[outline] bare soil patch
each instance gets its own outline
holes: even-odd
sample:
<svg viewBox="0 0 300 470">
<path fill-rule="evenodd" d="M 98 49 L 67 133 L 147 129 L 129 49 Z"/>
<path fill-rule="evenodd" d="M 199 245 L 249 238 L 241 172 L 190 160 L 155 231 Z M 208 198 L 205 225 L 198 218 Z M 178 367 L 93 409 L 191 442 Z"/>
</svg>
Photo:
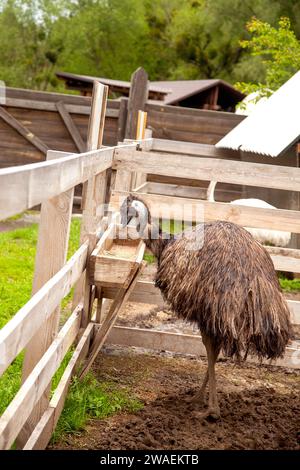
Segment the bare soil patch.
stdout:
<svg viewBox="0 0 300 470">
<path fill-rule="evenodd" d="M 206 409 L 196 404 L 190 404 L 188 400 L 197 390 L 206 368 L 206 361 L 187 357 L 141 354 L 132 349 L 109 347 L 100 354 L 94 366 L 94 372 L 99 380 L 112 380 L 142 401 L 143 409 L 134 413 L 122 413 L 104 420 L 92 420 L 83 434 L 68 437 L 65 441 L 51 447 L 55 449 L 119 449 L 124 450 L 179 449 L 300 449 L 300 373 L 270 367 L 244 364 L 237 365 L 229 361 L 218 361 L 217 368 L 218 390 L 222 419 L 215 423 L 200 418 L 198 414 Z"/>
</svg>

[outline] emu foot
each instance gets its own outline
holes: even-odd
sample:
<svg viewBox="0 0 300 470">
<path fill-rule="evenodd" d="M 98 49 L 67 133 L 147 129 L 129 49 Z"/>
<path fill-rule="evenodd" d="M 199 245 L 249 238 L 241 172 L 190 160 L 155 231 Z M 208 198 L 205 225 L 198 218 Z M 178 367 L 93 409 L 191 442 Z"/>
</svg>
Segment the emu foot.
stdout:
<svg viewBox="0 0 300 470">
<path fill-rule="evenodd" d="M 193 411 L 193 416 L 201 420 L 216 421 L 218 421 L 221 417 L 220 413 L 220 409 L 218 407 L 214 408 L 207 408 L 209 409 L 204 412 Z"/>
</svg>

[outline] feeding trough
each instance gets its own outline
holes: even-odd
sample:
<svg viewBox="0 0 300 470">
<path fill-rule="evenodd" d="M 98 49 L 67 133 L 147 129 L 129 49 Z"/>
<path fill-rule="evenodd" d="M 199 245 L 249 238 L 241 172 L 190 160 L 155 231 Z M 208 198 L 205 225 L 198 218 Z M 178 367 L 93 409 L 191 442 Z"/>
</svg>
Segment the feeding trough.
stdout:
<svg viewBox="0 0 300 470">
<path fill-rule="evenodd" d="M 99 241 L 90 258 L 90 280 L 92 284 L 103 287 L 111 286 L 112 287 L 120 287 L 125 288 L 129 285 L 132 278 L 139 267 L 143 259 L 145 249 L 145 245 L 142 240 L 138 240 L 117 238 L 113 236 L 114 233 L 121 234 L 117 225 L 110 225 Z"/>
</svg>

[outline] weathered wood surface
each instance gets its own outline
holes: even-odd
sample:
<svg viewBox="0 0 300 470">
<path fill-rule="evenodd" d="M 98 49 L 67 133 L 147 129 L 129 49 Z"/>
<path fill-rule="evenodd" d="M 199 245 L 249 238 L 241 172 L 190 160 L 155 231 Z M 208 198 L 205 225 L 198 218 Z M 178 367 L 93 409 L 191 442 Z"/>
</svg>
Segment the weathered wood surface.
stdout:
<svg viewBox="0 0 300 470">
<path fill-rule="evenodd" d="M 231 160 L 240 160 L 240 152 L 238 151 L 227 149 L 221 149 L 217 148 L 213 145 L 197 143 L 179 141 L 163 139 L 153 138 L 153 144 L 152 151 L 164 152 L 187 155 L 204 157 L 215 158 L 221 158 Z"/>
<path fill-rule="evenodd" d="M 88 247 L 86 243 L 81 246 L 60 271 L 51 278 L 15 315 L 0 331 L 0 343 L 1 353 L 0 374 L 1 376 L 14 359 L 24 348 L 36 332 L 51 314 L 61 301 L 69 292 L 72 287 L 79 278 L 86 265 L 87 253 Z"/>
<path fill-rule="evenodd" d="M 142 193 L 155 194 L 159 194 L 168 196 L 187 198 L 207 200 L 207 187 L 199 187 L 199 181 L 197 186 L 192 186 L 180 184 L 161 183 L 149 181 L 144 183 L 139 187 L 135 188 L 135 191 Z M 215 191 L 215 199 L 224 202 L 230 202 L 235 199 L 239 198 L 241 195 L 241 191 L 235 191 L 228 189 L 221 189 L 217 188 Z"/>
<path fill-rule="evenodd" d="M 54 198 L 43 202 L 41 208 L 34 277 L 32 291 L 33 295 L 64 266 L 66 262 L 70 229 L 74 194 L 74 188 L 72 188 Z M 37 333 L 33 337 L 28 344 L 26 348 L 22 371 L 22 382 L 24 382 L 42 356 L 48 348 L 57 334 L 60 316 L 60 306 L 58 306 L 44 323 Z M 22 448 L 28 439 L 40 418 L 47 407 L 49 400 L 50 388 L 48 387 L 44 392 L 40 400 L 34 409 L 32 414 L 22 429 L 17 439 L 17 447 Z M 48 152 L 47 157 L 47 161 L 59 158 L 64 158 L 64 152 L 62 155 L 57 152 Z"/>
<path fill-rule="evenodd" d="M 144 349 L 163 351 L 167 351 L 195 356 L 202 356 L 206 357 L 206 351 L 200 335 L 191 335 L 154 330 L 114 326 L 105 342 L 109 344 L 116 344 L 126 346 L 140 347 Z M 300 367 L 300 349 L 293 347 L 287 347 L 284 358 L 275 360 L 263 360 L 261 363 L 276 366 L 299 369 Z M 247 356 L 247 361 L 256 363 L 260 362 L 255 358 Z"/>
<path fill-rule="evenodd" d="M 126 129 L 125 136 L 130 139 L 135 139 L 137 130 L 138 120 L 138 112 L 144 110 L 148 96 L 148 91 L 149 85 L 148 76 L 146 72 L 143 68 L 139 68 L 131 77 L 131 84 L 129 97 L 128 104 L 128 109 Z"/>
<path fill-rule="evenodd" d="M 48 408 L 44 413 L 22 450 L 44 450 L 48 444 L 63 409 L 69 386 L 72 378 L 76 373 L 81 363 L 88 351 L 89 344 L 94 330 L 94 324 L 90 323 L 84 332 L 61 378 L 57 387 L 54 392 Z"/>
<path fill-rule="evenodd" d="M 3 414 L 0 419 L 0 449 L 9 449 L 13 443 L 19 432 L 31 413 L 34 407 L 44 391 L 49 384 L 54 374 L 60 365 L 65 355 L 75 339 L 78 333 L 80 325 L 82 306 L 78 306 L 63 327 L 56 338 L 35 367 L 30 375 L 21 387 L 12 401 Z"/>
<path fill-rule="evenodd" d="M 166 106 L 162 107 L 159 105 L 147 105 L 145 109 L 148 113 L 148 125 L 153 131 L 153 137 L 158 138 L 208 144 L 215 144 L 225 135 L 244 119 L 244 116 L 240 116 L 229 113 L 192 109 L 180 107 Z"/>
<path fill-rule="evenodd" d="M 149 206 L 152 217 L 159 217 L 168 220 L 179 220 L 187 223 L 194 222 L 199 223 L 205 221 L 211 221 L 220 220 L 229 221 L 245 227 L 263 228 L 277 230 L 282 230 L 294 233 L 300 233 L 300 224 L 299 211 L 275 209 L 266 209 L 215 202 L 210 202 L 202 200 L 174 197 L 154 194 L 139 193 L 139 195 Z M 111 199 L 110 207 L 114 210 L 118 211 L 123 200 L 129 193 L 126 191 L 113 191 Z"/>
<path fill-rule="evenodd" d="M 0 169 L 0 220 L 11 216 L 35 206 L 50 198 L 62 193 L 111 167 L 113 158 L 114 148 L 105 148 L 77 155 L 71 155 L 60 160 L 47 161 L 43 162 L 10 168 Z"/>
<path fill-rule="evenodd" d="M 3 120 L 11 127 L 35 147 L 40 151 L 45 154 L 46 154 L 49 149 L 45 143 L 43 142 L 35 135 L 6 110 L 2 107 L 0 107 L 0 118 Z"/>
<path fill-rule="evenodd" d="M 82 369 L 80 373 L 80 377 L 81 379 L 87 374 L 105 341 L 115 322 L 118 314 L 121 309 L 128 299 L 136 284 L 137 280 L 145 265 L 145 263 L 141 261 L 139 265 L 136 266 L 136 271 L 132 271 L 129 285 L 124 288 L 119 289 L 119 291 L 110 308 L 101 327 L 95 335 L 87 360 Z"/>
<path fill-rule="evenodd" d="M 65 124 L 62 120 L 57 110 L 57 103 L 61 102 L 77 128 L 82 140 L 86 143 L 88 123 L 92 99 L 80 96 L 7 88 L 6 102 L 4 108 L 21 126 L 25 126 L 28 131 L 39 139 L 45 147 L 60 151 L 72 153 L 79 151 Z M 45 151 L 43 147 L 39 150 L 2 119 L 0 119 L 0 167 L 20 165 L 44 160 Z M 116 145 L 120 102 L 109 100 L 106 112 L 106 128 L 103 143 L 107 145 Z"/>
<path fill-rule="evenodd" d="M 117 256 L 111 256 L 108 250 L 95 249 L 91 255 L 89 263 L 89 275 L 91 283 L 103 286 L 106 285 L 117 286 L 126 288 L 131 278 L 131 273 L 136 270 L 143 257 L 145 247 L 143 241 L 140 240 L 133 244 L 128 245 L 128 242 L 121 246 L 124 256 L 122 257 L 121 253 Z M 116 244 L 117 243 L 112 243 L 112 249 Z"/>
<path fill-rule="evenodd" d="M 208 158 L 200 158 L 193 156 L 187 157 L 180 154 L 174 154 L 170 155 L 157 152 L 148 152 L 125 149 L 116 149 L 115 156 L 115 167 L 120 170 L 137 171 L 154 174 L 178 177 L 178 172 L 180 168 L 180 177 L 185 178 L 203 180 L 215 180 L 220 182 L 249 185 L 250 186 L 261 186 L 267 188 L 283 189 L 293 191 L 300 191 L 300 168 L 296 168 L 281 166 L 225 160 Z"/>
<path fill-rule="evenodd" d="M 80 233 L 80 242 L 84 243 L 87 239 L 88 243 L 88 257 L 90 256 L 97 242 L 97 231 L 104 215 L 104 206 L 106 194 L 107 178 L 106 167 L 103 171 L 96 174 L 91 174 L 85 183 L 83 189 L 82 218 Z M 95 81 L 93 91 L 91 113 L 88 130 L 87 147 L 90 150 L 96 150 L 101 148 L 103 140 L 105 121 L 105 116 L 108 92 L 108 87 L 103 85 L 99 82 Z M 82 326 L 86 327 L 89 323 L 91 311 L 91 291 L 88 268 L 76 286 L 73 301 L 73 305 L 77 303 L 83 297 L 83 306 Z"/>
</svg>

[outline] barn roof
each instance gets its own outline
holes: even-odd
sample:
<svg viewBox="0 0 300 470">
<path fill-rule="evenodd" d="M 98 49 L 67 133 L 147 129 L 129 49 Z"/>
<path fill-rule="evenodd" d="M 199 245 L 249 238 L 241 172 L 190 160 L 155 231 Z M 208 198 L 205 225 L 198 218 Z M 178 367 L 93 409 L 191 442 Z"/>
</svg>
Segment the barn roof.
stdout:
<svg viewBox="0 0 300 470">
<path fill-rule="evenodd" d="M 56 72 L 57 77 L 64 80 L 71 88 L 76 88 L 76 83 L 80 89 L 80 84 L 85 83 L 90 88 L 95 80 L 100 81 L 102 84 L 110 86 L 113 90 L 118 92 L 122 92 L 126 91 L 128 96 L 131 84 L 131 83 L 127 81 L 117 80 L 107 78 L 76 74 L 65 72 Z M 151 94 L 152 95 L 162 100 L 165 95 L 170 92 L 170 90 L 160 86 L 152 83 L 151 81 L 149 89 L 149 94 L 151 98 Z"/>
<path fill-rule="evenodd" d="M 300 70 L 279 89 L 264 102 L 259 104 L 249 116 L 239 124 L 215 145 L 219 148 L 226 148 L 248 152 L 252 152 L 273 157 L 277 157 L 281 154 L 289 147 L 299 140 L 300 134 L 299 114 L 300 100 Z"/>
<path fill-rule="evenodd" d="M 243 99 L 245 95 L 223 80 L 217 79 L 204 79 L 202 80 L 185 80 L 163 81 L 154 81 L 150 82 L 149 91 L 149 100 L 160 101 L 167 105 L 178 104 L 187 99 L 196 95 L 200 95 L 207 90 L 211 90 L 217 87 L 220 89 L 223 97 L 221 100 L 223 105 L 222 108 L 227 108 L 229 104 L 234 107 L 236 103 Z M 71 89 L 84 90 L 91 90 L 93 81 L 97 80 L 106 85 L 110 86 L 111 90 L 121 93 L 124 96 L 129 96 L 130 82 L 105 78 L 62 72 L 56 72 L 57 77 L 65 81 L 67 87 Z"/>
<path fill-rule="evenodd" d="M 202 80 L 195 80 L 157 81 L 151 82 L 152 85 L 156 85 L 171 90 L 164 98 L 164 104 L 173 104 L 178 102 L 216 86 L 223 88 L 237 97 L 237 102 L 243 99 L 245 95 L 240 92 L 228 83 L 222 80 L 218 79 L 204 79 Z"/>
</svg>

